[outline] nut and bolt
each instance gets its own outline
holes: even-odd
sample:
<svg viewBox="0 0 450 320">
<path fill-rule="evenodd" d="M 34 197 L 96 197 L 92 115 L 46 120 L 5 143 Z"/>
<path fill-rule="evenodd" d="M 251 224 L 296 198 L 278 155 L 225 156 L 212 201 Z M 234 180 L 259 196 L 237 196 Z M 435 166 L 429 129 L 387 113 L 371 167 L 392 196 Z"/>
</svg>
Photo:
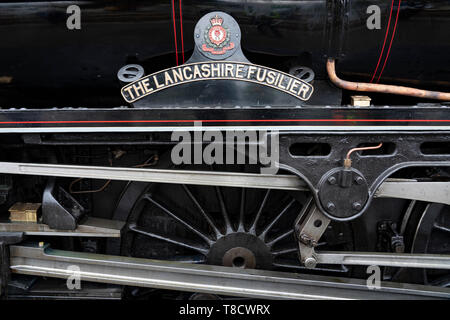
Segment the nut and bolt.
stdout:
<svg viewBox="0 0 450 320">
<path fill-rule="evenodd" d="M 328 210 L 330 211 L 334 211 L 336 208 L 335 204 L 332 202 L 328 202 L 327 207 Z"/>
<path fill-rule="evenodd" d="M 352 209 L 359 210 L 363 207 L 362 206 L 361 203 L 357 202 L 354 202 L 352 206 L 354 208 Z"/>
<path fill-rule="evenodd" d="M 361 176 L 357 176 L 355 179 L 356 184 L 361 185 L 364 181 L 364 180 Z"/>
<path fill-rule="evenodd" d="M 316 259 L 312 257 L 309 257 L 304 260 L 304 264 L 306 268 L 311 269 L 315 268 L 316 264 L 317 264 L 317 260 Z"/>
<path fill-rule="evenodd" d="M 334 176 L 330 176 L 327 180 L 329 184 L 333 185 L 336 184 L 337 181 L 335 177 Z"/>
<path fill-rule="evenodd" d="M 316 247 L 317 245 L 317 241 L 308 235 L 304 233 L 300 235 L 300 242 L 301 242 L 307 246 L 310 247 Z"/>
</svg>

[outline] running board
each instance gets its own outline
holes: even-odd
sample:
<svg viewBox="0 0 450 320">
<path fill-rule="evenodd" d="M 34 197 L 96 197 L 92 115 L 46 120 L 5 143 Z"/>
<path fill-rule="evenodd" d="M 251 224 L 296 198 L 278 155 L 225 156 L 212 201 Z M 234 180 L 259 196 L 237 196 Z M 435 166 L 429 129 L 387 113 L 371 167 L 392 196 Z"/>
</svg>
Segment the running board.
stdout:
<svg viewBox="0 0 450 320">
<path fill-rule="evenodd" d="M 366 284 L 365 280 L 298 274 L 258 270 L 253 270 L 206 265 L 200 265 L 126 257 L 54 250 L 46 246 L 38 246 L 10 245 L 10 268 L 13 273 L 59 278 L 79 277 L 80 281 L 87 281 L 193 292 L 200 292 L 234 296 L 271 299 L 441 299 L 450 299 L 450 289 L 437 287 L 418 285 L 381 282 L 380 289 L 370 289 Z"/>
</svg>

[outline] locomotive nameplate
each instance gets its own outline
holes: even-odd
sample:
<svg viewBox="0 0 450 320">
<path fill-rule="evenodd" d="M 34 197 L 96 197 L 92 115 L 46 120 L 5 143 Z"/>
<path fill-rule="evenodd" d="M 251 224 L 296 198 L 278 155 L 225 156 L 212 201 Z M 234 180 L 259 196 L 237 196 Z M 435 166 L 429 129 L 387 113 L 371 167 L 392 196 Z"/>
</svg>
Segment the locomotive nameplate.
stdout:
<svg viewBox="0 0 450 320">
<path fill-rule="evenodd" d="M 123 87 L 121 90 L 122 95 L 127 102 L 131 103 L 153 93 L 175 86 L 198 81 L 211 80 L 233 80 L 249 82 L 273 88 L 305 101 L 310 98 L 314 90 L 312 85 L 298 78 L 286 73 L 266 67 L 242 62 L 218 61 L 209 61 L 182 65 L 157 72 L 144 77 Z"/>
</svg>

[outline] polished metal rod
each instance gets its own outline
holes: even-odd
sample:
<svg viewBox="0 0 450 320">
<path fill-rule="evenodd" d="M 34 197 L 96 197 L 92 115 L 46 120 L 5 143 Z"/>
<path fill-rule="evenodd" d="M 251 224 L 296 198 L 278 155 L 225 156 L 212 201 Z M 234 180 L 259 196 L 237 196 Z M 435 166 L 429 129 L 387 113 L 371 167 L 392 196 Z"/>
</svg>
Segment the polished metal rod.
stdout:
<svg viewBox="0 0 450 320">
<path fill-rule="evenodd" d="M 82 281 L 87 281 L 185 291 L 190 292 L 199 292 L 256 298 L 275 299 L 410 299 L 445 298 L 450 299 L 450 289 L 428 286 L 381 282 L 381 288 L 372 291 L 366 284 L 365 280 L 299 274 L 259 270 L 254 270 L 208 265 L 196 265 L 184 263 L 76 252 L 53 250 L 45 246 L 37 246 L 11 245 L 10 250 L 10 268 L 13 273 L 60 278 L 78 277 Z"/>
</svg>

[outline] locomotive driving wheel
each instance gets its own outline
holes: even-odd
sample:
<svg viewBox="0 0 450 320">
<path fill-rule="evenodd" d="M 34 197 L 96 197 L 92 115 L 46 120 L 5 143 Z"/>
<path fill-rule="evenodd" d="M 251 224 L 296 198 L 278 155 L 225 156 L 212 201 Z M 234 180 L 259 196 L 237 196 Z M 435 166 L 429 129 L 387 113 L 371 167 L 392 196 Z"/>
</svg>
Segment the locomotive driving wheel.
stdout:
<svg viewBox="0 0 450 320">
<path fill-rule="evenodd" d="M 323 272 L 340 274 L 349 272 L 345 266 L 320 266 L 314 271 L 308 271 L 299 263 L 297 242 L 294 236 L 293 227 L 296 217 L 301 214 L 310 196 L 309 192 L 292 192 L 276 190 L 228 187 L 179 185 L 155 183 L 148 184 L 138 183 L 131 183 L 123 195 L 118 207 L 121 218 L 127 222 L 121 245 L 121 255 L 193 263 L 200 263 L 242 268 L 289 271 L 314 272 Z M 353 250 L 352 232 L 349 224 L 335 224 L 331 223 L 319 244 L 321 249 L 330 250 Z"/>
</svg>

